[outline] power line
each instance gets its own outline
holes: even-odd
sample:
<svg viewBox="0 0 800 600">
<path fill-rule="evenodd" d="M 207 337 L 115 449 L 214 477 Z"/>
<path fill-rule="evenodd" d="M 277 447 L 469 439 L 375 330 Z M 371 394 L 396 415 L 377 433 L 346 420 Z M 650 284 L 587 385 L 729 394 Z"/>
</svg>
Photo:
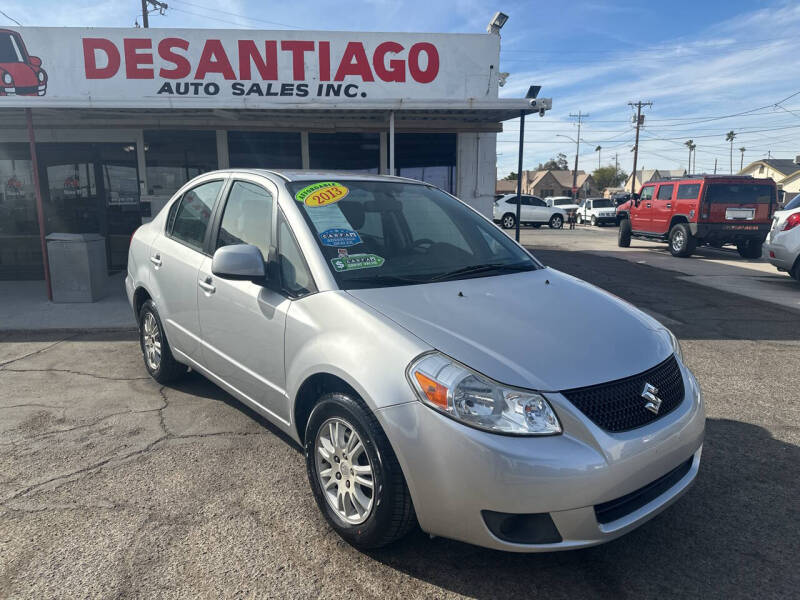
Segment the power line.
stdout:
<svg viewBox="0 0 800 600">
<path fill-rule="evenodd" d="M 15 23 L 16 25 L 21 26 L 23 25 L 18 21 L 7 14 L 1 10 L 0 9 L 0 14 L 1 14 L 9 20 Z"/>
<path fill-rule="evenodd" d="M 181 4 L 185 4 L 196 8 L 236 17 L 255 22 L 259 22 L 272 25 L 297 29 L 300 29 L 300 27 L 293 25 L 277 22 L 261 19 L 219 9 L 220 8 L 206 6 L 186 1 L 188 0 L 173 0 L 173 2 L 177 2 Z M 205 16 L 208 18 L 215 19 L 214 17 L 191 12 L 184 10 L 179 11 L 189 14 L 193 14 L 196 16 Z M 216 19 L 224 22 L 231 22 L 220 19 Z"/>
</svg>

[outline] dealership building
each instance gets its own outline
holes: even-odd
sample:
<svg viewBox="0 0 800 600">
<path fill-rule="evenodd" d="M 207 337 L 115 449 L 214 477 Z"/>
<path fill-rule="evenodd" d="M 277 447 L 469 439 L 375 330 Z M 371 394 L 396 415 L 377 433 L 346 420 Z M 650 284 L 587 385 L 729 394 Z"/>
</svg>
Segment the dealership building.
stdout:
<svg viewBox="0 0 800 600">
<path fill-rule="evenodd" d="M 526 99 L 498 99 L 500 37 L 495 33 L 465 34 L 357 33 L 312 31 L 50 28 L 0 28 L 0 280 L 44 279 L 45 236 L 56 233 L 99 234 L 105 242 L 107 272 L 125 270 L 130 235 L 143 222 L 147 222 L 186 181 L 203 172 L 228 167 L 332 169 L 398 175 L 427 181 L 456 195 L 485 214 L 490 213 L 496 178 L 496 135 L 504 122 L 532 109 Z"/>
</svg>

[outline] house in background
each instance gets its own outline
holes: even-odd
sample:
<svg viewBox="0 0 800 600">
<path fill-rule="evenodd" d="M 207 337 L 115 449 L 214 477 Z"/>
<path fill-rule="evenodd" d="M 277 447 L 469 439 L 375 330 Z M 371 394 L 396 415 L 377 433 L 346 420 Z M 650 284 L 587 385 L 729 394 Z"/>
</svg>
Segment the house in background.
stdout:
<svg viewBox="0 0 800 600">
<path fill-rule="evenodd" d="M 636 171 L 635 178 L 634 189 L 637 193 L 643 184 L 661 179 L 673 178 L 677 178 L 686 176 L 686 170 L 682 169 L 675 170 L 665 169 L 645 169 Z M 625 191 L 631 191 L 631 181 L 634 176 L 632 173 L 627 179 L 623 187 Z"/>
<path fill-rule="evenodd" d="M 543 198 L 550 196 L 571 196 L 573 172 L 569 170 L 539 170 L 537 171 L 523 171 L 521 175 L 522 193 Z M 589 174 L 578 170 L 576 184 L 579 198 L 585 198 L 598 193 L 593 177 Z M 510 180 L 497 180 L 496 194 L 516 193 L 516 181 Z"/>
<path fill-rule="evenodd" d="M 517 187 L 517 180 L 502 179 L 496 181 L 496 189 L 495 191 L 496 195 L 499 195 L 512 193 L 516 193 Z"/>
<path fill-rule="evenodd" d="M 778 200 L 782 205 L 800 192 L 800 155 L 793 159 L 762 159 L 752 162 L 740 171 L 739 175 L 750 175 L 756 178 L 772 178 L 778 186 Z"/>
</svg>

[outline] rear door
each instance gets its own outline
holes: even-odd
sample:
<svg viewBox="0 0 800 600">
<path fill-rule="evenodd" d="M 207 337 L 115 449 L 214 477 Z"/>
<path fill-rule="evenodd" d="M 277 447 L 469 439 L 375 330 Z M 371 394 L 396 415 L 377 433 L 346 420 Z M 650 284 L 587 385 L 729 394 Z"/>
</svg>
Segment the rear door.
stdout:
<svg viewBox="0 0 800 600">
<path fill-rule="evenodd" d="M 749 225 L 767 224 L 771 222 L 772 210 L 776 202 L 774 185 L 754 182 L 739 182 L 709 181 L 706 185 L 706 190 L 704 196 L 704 203 L 707 208 L 703 212 L 708 214 L 708 223 L 723 223 L 734 228 L 745 228 Z"/>
<path fill-rule="evenodd" d="M 652 208 L 651 212 L 652 218 L 652 230 L 659 233 L 666 234 L 668 230 L 673 210 L 673 203 L 674 191 L 676 186 L 672 183 L 663 183 L 659 185 L 652 203 Z"/>
<path fill-rule="evenodd" d="M 652 207 L 655 185 L 646 185 L 641 189 L 639 202 L 634 202 L 630 212 L 631 226 L 634 231 L 641 231 L 648 232 L 652 231 Z"/>
</svg>

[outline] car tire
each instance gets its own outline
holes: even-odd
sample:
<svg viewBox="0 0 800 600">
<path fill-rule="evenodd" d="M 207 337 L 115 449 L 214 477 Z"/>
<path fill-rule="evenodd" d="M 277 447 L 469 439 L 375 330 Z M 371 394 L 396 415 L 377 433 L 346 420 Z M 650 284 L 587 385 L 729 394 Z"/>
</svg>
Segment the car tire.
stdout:
<svg viewBox="0 0 800 600">
<path fill-rule="evenodd" d="M 592 215 L 590 221 L 591 226 L 597 226 L 597 221 L 596 216 Z"/>
<path fill-rule="evenodd" d="M 762 242 L 758 240 L 748 240 L 746 241 L 737 243 L 737 250 L 742 258 L 753 259 L 761 258 L 762 252 Z"/>
<path fill-rule="evenodd" d="M 797 281 L 800 282 L 800 257 L 798 257 L 798 258 L 795 262 L 793 267 L 790 273 L 793 278 Z"/>
<path fill-rule="evenodd" d="M 581 214 L 577 214 L 576 219 L 576 223 L 579 224 L 583 224 L 583 218 Z"/>
<path fill-rule="evenodd" d="M 359 398 L 337 392 L 322 396 L 312 411 L 307 424 L 304 444 L 308 477 L 317 505 L 332 528 L 346 541 L 358 549 L 367 550 L 382 547 L 403 537 L 416 523 L 416 517 L 408 488 L 400 466 L 388 440 L 374 415 Z M 356 472 L 362 482 L 371 481 L 372 489 L 357 482 Z M 354 455 L 350 443 L 355 433 L 356 438 Z M 340 442 L 333 446 L 330 440 L 341 437 Z M 356 503 L 365 511 L 363 515 L 356 510 Z M 361 505 L 366 501 L 370 503 L 368 507 Z M 326 470 L 330 473 L 326 481 Z"/>
<path fill-rule="evenodd" d="M 618 234 L 618 247 L 622 247 L 626 248 L 630 247 L 632 233 L 630 221 L 627 219 L 622 219 L 620 223 Z"/>
<path fill-rule="evenodd" d="M 550 219 L 548 224 L 551 229 L 559 229 L 563 228 L 564 220 L 563 216 L 559 214 L 554 214 Z"/>
<path fill-rule="evenodd" d="M 694 251 L 696 247 L 696 238 L 692 235 L 688 224 L 684 223 L 678 223 L 671 228 L 669 235 L 669 248 L 672 255 L 678 257 L 689 257 Z"/>
<path fill-rule="evenodd" d="M 174 357 L 165 334 L 163 325 L 155 305 L 152 300 L 147 300 L 142 306 L 139 313 L 139 339 L 145 365 L 149 374 L 154 380 L 163 385 L 174 381 L 185 375 L 188 367 L 178 362 Z"/>
<path fill-rule="evenodd" d="M 501 220 L 501 224 L 504 229 L 510 229 L 514 227 L 516 223 L 516 219 L 514 215 L 510 213 L 506 213 Z"/>
</svg>

